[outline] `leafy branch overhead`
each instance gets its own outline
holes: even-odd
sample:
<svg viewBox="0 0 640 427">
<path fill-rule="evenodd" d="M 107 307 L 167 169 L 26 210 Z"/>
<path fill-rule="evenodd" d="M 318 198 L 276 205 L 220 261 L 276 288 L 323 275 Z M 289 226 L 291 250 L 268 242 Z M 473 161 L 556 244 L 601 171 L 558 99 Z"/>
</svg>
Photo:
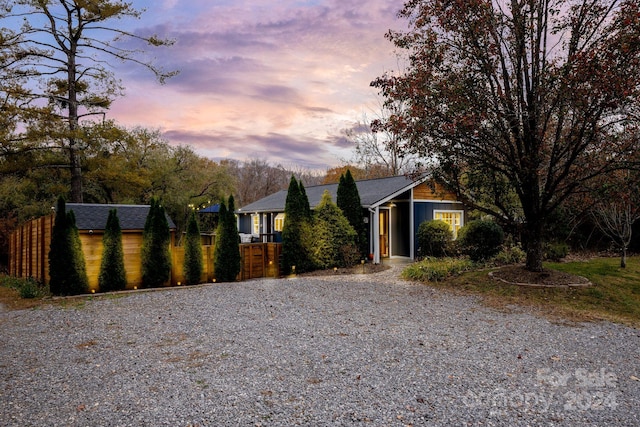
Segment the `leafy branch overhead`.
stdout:
<svg viewBox="0 0 640 427">
<path fill-rule="evenodd" d="M 527 267 L 532 270 L 542 269 L 542 234 L 553 212 L 567 199 L 599 176 L 635 165 L 629 154 L 639 151 L 640 49 L 640 4 L 632 0 L 603 1 L 538 0 L 523 2 L 486 1 L 430 1 L 412 0 L 405 4 L 399 15 L 409 22 L 409 32 L 390 31 L 387 36 L 407 58 L 408 66 L 403 74 L 385 74 L 372 82 L 391 106 L 402 102 L 404 107 L 379 124 L 379 129 L 397 133 L 407 140 L 406 148 L 421 157 L 435 161 L 434 175 L 468 205 L 490 214 L 521 233 L 527 254 Z"/>
<path fill-rule="evenodd" d="M 135 63 L 152 72 L 161 84 L 178 72 L 166 71 L 149 59 L 140 44 L 156 48 L 173 45 L 173 41 L 154 35 L 142 35 L 122 29 L 115 25 L 115 21 L 127 18 L 138 19 L 142 13 L 126 2 L 105 0 L 0 0 L 1 17 L 5 23 L 15 23 L 13 27 L 3 27 L 0 34 L 1 49 L 0 62 L 3 78 L 0 84 L 0 94 L 9 118 L 8 126 L 0 135 L 3 155 L 15 155 L 34 150 L 61 150 L 67 154 L 66 166 L 71 172 L 71 201 L 81 202 L 83 198 L 82 178 L 83 152 L 91 143 L 86 134 L 92 126 L 103 121 L 112 101 L 124 91 L 111 66 L 114 61 Z"/>
</svg>

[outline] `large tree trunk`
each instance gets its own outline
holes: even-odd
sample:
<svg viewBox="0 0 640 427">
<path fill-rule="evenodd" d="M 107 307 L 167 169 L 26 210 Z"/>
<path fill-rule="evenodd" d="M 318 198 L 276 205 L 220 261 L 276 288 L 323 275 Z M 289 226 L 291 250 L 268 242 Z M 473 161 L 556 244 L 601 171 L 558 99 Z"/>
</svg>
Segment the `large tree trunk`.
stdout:
<svg viewBox="0 0 640 427">
<path fill-rule="evenodd" d="M 525 224 L 525 229 L 523 237 L 523 241 L 526 253 L 526 263 L 525 268 L 530 271 L 537 272 L 543 271 L 544 245 L 542 237 L 542 225 L 539 221 L 535 223 L 529 223 Z"/>
<path fill-rule="evenodd" d="M 71 146 L 69 150 L 71 175 L 71 183 L 70 202 L 75 203 L 83 203 L 83 196 L 82 173 L 79 157 L 75 146 Z"/>
<path fill-rule="evenodd" d="M 622 268 L 626 268 L 627 250 L 626 246 L 623 245 L 621 253 L 621 262 L 620 267 Z"/>
<path fill-rule="evenodd" d="M 77 46 L 78 42 L 77 39 L 70 38 L 70 49 L 67 56 L 68 114 L 68 125 L 70 134 L 68 139 L 70 158 L 71 182 L 71 188 L 70 201 L 76 203 L 83 203 L 82 172 L 80 161 L 79 144 L 76 133 L 79 127 L 79 122 L 77 82 L 76 63 Z"/>
</svg>

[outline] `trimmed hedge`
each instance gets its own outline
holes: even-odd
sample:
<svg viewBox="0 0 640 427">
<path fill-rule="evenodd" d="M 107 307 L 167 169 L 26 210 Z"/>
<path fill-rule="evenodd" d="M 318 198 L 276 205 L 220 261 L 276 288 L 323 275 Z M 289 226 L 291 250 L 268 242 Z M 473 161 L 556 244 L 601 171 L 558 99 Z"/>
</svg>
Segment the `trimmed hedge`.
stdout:
<svg viewBox="0 0 640 427">
<path fill-rule="evenodd" d="M 477 220 L 469 223 L 462 227 L 458 233 L 458 244 L 464 254 L 466 254 L 474 261 L 480 261 L 488 259 L 499 253 L 502 244 L 504 240 L 504 233 L 501 227 L 497 223 L 487 220 Z"/>
<path fill-rule="evenodd" d="M 418 240 L 419 256 L 428 256 L 441 257 L 446 255 L 449 251 L 453 236 L 450 226 L 446 222 L 439 220 L 431 220 L 420 223 L 418 230 Z"/>
</svg>

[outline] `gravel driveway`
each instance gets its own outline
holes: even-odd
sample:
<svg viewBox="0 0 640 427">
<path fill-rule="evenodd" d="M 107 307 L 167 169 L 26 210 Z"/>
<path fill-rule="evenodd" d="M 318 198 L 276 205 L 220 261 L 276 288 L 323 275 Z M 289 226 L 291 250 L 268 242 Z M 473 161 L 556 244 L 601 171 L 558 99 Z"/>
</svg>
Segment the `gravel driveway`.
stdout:
<svg viewBox="0 0 640 427">
<path fill-rule="evenodd" d="M 407 426 L 493 425 L 506 426 L 640 426 L 640 331 L 611 323 L 559 325 L 521 309 L 506 313 L 484 307 L 473 298 L 452 296 L 431 288 L 397 280 L 398 267 L 386 272 L 368 275 L 272 279 L 127 294 L 29 310 L 0 313 L 0 425 L 7 426 Z"/>
</svg>

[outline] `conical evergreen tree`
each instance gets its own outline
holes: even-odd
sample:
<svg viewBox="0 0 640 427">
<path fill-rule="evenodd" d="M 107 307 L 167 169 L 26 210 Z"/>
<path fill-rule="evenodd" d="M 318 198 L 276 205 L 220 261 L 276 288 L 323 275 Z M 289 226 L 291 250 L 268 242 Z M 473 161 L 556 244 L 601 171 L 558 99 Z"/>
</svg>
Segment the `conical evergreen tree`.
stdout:
<svg viewBox="0 0 640 427">
<path fill-rule="evenodd" d="M 103 253 L 101 263 L 99 278 L 99 289 L 103 292 L 122 290 L 126 288 L 127 282 L 122 243 L 122 235 L 119 220 L 117 213 L 117 209 L 111 209 L 109 213 L 103 237 Z"/>
<path fill-rule="evenodd" d="M 304 219 L 310 220 L 312 217 L 312 212 L 310 208 L 310 204 L 306 192 L 306 190 L 302 182 L 303 181 L 299 181 L 299 194 L 301 209 L 301 214 Z"/>
<path fill-rule="evenodd" d="M 239 240 L 238 232 L 234 210 L 234 199 L 231 195 L 228 200 L 228 209 L 223 201 L 220 205 L 219 216 L 220 220 L 216 237 L 216 245 L 214 257 L 214 271 L 217 282 L 228 282 L 235 281 L 240 271 L 241 265 L 241 259 L 239 247 Z"/>
<path fill-rule="evenodd" d="M 54 295 L 62 295 L 68 287 L 68 278 L 70 277 L 72 264 L 69 261 L 72 256 L 71 249 L 69 245 L 66 206 L 64 198 L 60 196 L 57 202 L 56 214 L 52 231 L 52 235 L 48 257 L 49 261 L 49 274 L 50 278 L 49 282 L 50 292 Z"/>
<path fill-rule="evenodd" d="M 88 288 L 88 280 L 78 231 L 75 222 L 75 216 L 72 211 L 66 213 L 66 204 L 62 195 L 58 200 L 51 241 L 48 257 L 49 261 L 49 284 L 51 293 L 55 295 L 73 295 L 86 292 Z"/>
<path fill-rule="evenodd" d="M 188 222 L 185 242 L 184 265 L 184 273 L 185 283 L 188 285 L 196 284 L 200 283 L 203 269 L 202 246 L 200 232 L 196 217 L 195 211 L 192 211 Z"/>
<path fill-rule="evenodd" d="M 73 266 L 69 283 L 70 288 L 68 290 L 68 295 L 75 295 L 85 293 L 89 290 L 88 279 L 86 271 L 86 267 L 79 231 L 76 225 L 75 213 L 71 209 L 67 214 L 67 219 L 69 243 L 71 248 L 72 254 L 71 262 Z"/>
<path fill-rule="evenodd" d="M 367 236 L 367 231 L 363 219 L 362 205 L 356 183 L 349 169 L 347 169 L 346 173 L 340 177 L 337 193 L 336 204 L 340 208 L 347 219 L 356 232 L 357 236 L 357 240 L 356 244 L 360 251 L 360 255 L 364 257 L 368 253 Z"/>
<path fill-rule="evenodd" d="M 291 274 L 295 265 L 295 272 L 303 272 L 311 269 L 311 261 L 305 243 L 309 232 L 311 213 L 305 187 L 292 176 L 289 187 L 285 204 L 285 217 L 282 236 L 282 272 L 285 274 Z"/>
<path fill-rule="evenodd" d="M 161 286 L 170 279 L 171 267 L 171 257 L 169 249 L 170 239 L 170 231 L 165 211 L 157 199 L 152 198 L 149 212 L 146 220 L 143 234 L 142 255 L 142 287 L 157 287 Z"/>
</svg>

